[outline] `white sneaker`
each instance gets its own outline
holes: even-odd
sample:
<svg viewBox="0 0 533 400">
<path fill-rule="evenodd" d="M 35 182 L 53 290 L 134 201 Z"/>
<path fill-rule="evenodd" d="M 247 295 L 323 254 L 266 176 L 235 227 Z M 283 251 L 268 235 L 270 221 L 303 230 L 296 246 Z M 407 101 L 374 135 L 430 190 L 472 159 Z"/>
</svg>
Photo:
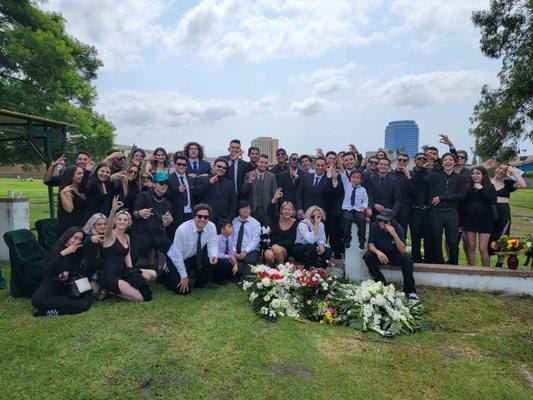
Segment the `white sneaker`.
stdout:
<svg viewBox="0 0 533 400">
<path fill-rule="evenodd" d="M 417 301 L 421 301 L 420 300 L 417 294 L 413 292 L 411 294 L 410 292 L 407 296 L 409 300 Z"/>
</svg>

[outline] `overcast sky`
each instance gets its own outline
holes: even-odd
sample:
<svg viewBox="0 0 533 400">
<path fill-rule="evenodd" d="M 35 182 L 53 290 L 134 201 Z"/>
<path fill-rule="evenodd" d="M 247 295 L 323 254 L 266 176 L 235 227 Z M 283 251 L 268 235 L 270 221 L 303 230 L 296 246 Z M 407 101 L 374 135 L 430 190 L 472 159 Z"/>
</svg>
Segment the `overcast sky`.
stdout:
<svg viewBox="0 0 533 400">
<path fill-rule="evenodd" d="M 225 154 L 230 138 L 240 138 L 246 148 L 256 136 L 272 136 L 280 139 L 280 146 L 299 153 L 313 152 L 317 146 L 340 151 L 353 141 L 362 152 L 384 146 L 384 128 L 390 120 L 414 119 L 420 128 L 420 144 L 436 144 L 438 132 L 448 133 L 458 148 L 471 149 L 474 140 L 468 135 L 469 120 L 483 84 L 496 86 L 499 63 L 485 58 L 479 50 L 479 32 L 471 25 L 471 10 L 488 8 L 488 0 L 350 0 L 283 1 L 203 0 L 199 1 L 143 0 L 49 0 L 42 8 L 61 12 L 67 21 L 67 31 L 82 41 L 94 45 L 105 65 L 96 84 L 99 96 L 96 108 L 116 125 L 118 143 L 151 148 L 161 145 L 174 151 L 191 139 L 204 143 L 208 155 Z"/>
</svg>

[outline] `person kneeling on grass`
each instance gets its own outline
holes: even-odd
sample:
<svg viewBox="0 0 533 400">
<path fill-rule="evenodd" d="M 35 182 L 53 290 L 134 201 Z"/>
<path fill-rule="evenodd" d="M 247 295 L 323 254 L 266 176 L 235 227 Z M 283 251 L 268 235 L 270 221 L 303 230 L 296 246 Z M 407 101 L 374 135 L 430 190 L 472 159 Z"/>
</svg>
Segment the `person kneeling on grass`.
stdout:
<svg viewBox="0 0 533 400">
<path fill-rule="evenodd" d="M 368 244 L 368 250 L 363 257 L 364 260 L 373 279 L 382 282 L 386 284 L 385 278 L 379 268 L 382 265 L 398 265 L 401 267 L 404 283 L 404 291 L 409 299 L 414 300 L 419 300 L 416 293 L 415 282 L 413 276 L 413 263 L 410 254 L 406 253 L 405 236 L 403 228 L 393 220 L 393 211 L 390 209 L 383 209 L 374 222 L 371 223 Z"/>
<path fill-rule="evenodd" d="M 31 301 L 34 307 L 33 316 L 54 316 L 66 314 L 75 314 L 85 312 L 90 308 L 91 302 L 84 296 L 77 298 L 69 297 L 69 287 L 67 283 L 70 275 L 79 269 L 81 261 L 81 248 L 84 235 L 83 230 L 79 227 L 70 227 L 65 230 L 58 240 L 56 245 L 52 247 L 46 258 L 43 277 L 42 281 L 39 287 L 33 295 Z"/>
<path fill-rule="evenodd" d="M 192 210 L 192 219 L 181 224 L 176 230 L 173 243 L 167 254 L 167 259 L 163 274 L 158 278 L 158 282 L 162 284 L 168 289 L 176 293 L 185 295 L 190 293 L 189 275 L 193 270 L 196 274 L 196 280 L 194 286 L 198 288 L 217 288 L 210 282 L 215 266 L 218 262 L 218 248 L 216 228 L 214 224 L 208 220 L 212 217 L 212 210 L 210 206 L 204 203 L 199 203 Z"/>
</svg>

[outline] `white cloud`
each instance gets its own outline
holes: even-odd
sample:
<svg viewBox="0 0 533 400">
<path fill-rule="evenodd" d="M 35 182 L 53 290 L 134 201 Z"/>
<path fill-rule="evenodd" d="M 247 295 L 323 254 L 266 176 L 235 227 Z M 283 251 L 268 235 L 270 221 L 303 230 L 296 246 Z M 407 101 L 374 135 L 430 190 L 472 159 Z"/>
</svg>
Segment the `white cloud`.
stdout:
<svg viewBox="0 0 533 400">
<path fill-rule="evenodd" d="M 398 29 L 398 33 L 408 31 L 416 33 L 417 38 L 408 42 L 408 46 L 422 50 L 424 53 L 429 54 L 433 53 L 449 41 L 451 37 L 471 37 L 476 34 L 476 30 L 471 21 L 471 15 L 473 10 L 487 9 L 489 5 L 489 0 L 448 1 L 436 0 L 393 0 L 390 10 L 401 17 L 402 27 Z"/>
<path fill-rule="evenodd" d="M 313 96 L 319 96 L 324 95 L 342 90 L 350 87 L 350 82 L 346 77 L 342 76 L 334 76 L 327 79 L 316 84 L 313 89 Z"/>
<path fill-rule="evenodd" d="M 309 72 L 301 73 L 295 76 L 289 78 L 289 81 L 315 82 L 314 81 L 327 79 L 333 77 L 341 76 L 345 76 L 351 73 L 355 70 L 361 70 L 365 68 L 361 66 L 357 66 L 353 63 L 348 63 L 343 66 L 339 68 L 331 68 L 317 69 Z"/>
<path fill-rule="evenodd" d="M 298 116 L 303 117 L 308 117 L 320 113 L 325 109 L 328 104 L 326 100 L 319 98 L 315 97 L 311 97 L 301 101 L 297 101 L 293 103 L 290 107 L 290 112 Z"/>
<path fill-rule="evenodd" d="M 358 89 L 358 94 L 364 98 L 373 99 L 386 106 L 403 106 L 421 108 L 432 104 L 465 97 L 479 91 L 482 85 L 496 83 L 496 78 L 494 73 L 481 70 L 460 70 L 456 71 L 436 71 L 428 73 L 397 76 L 387 81 L 374 79 L 361 84 Z"/>
<path fill-rule="evenodd" d="M 184 96 L 177 92 L 163 91 L 146 92 L 129 90 L 121 90 L 103 94 L 99 103 L 99 109 L 104 110 L 106 115 L 110 120 L 129 125 L 143 126 L 149 129 L 156 127 L 175 127 L 213 123 L 228 117 L 237 116 L 248 116 L 268 112 L 277 101 L 277 96 L 269 95 L 254 101 L 246 100 L 224 99 L 213 98 L 205 101 L 194 99 Z"/>
<path fill-rule="evenodd" d="M 240 58 L 253 62 L 258 62 L 273 58 L 301 56 L 313 57 L 343 46 L 363 46 L 384 39 L 384 34 L 377 32 L 368 32 L 370 23 L 368 13 L 379 5 L 380 1 L 368 0 L 333 0 L 264 0 L 255 2 L 234 0 L 202 0 L 199 4 L 188 10 L 178 22 L 176 28 L 168 31 L 164 41 L 170 50 L 180 53 L 189 48 L 197 56 L 203 59 L 221 62 Z"/>
<path fill-rule="evenodd" d="M 110 70 L 129 68 L 145 64 L 145 57 L 143 53 L 145 48 L 158 42 L 162 34 L 162 28 L 155 22 L 168 4 L 168 0 L 155 0 L 151 1 L 139 0 L 118 1 L 114 0 L 50 0 L 41 7 L 48 11 L 60 11 L 67 21 L 66 26 L 68 32 L 83 42 L 93 45 L 97 48 L 100 57 L 104 62 L 104 68 Z"/>
</svg>

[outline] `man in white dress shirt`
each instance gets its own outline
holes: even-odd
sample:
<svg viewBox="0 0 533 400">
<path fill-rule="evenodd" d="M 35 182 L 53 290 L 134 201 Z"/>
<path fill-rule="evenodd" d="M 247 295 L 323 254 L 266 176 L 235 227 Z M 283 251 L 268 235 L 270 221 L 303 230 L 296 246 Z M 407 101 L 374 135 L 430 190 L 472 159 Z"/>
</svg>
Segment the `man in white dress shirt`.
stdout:
<svg viewBox="0 0 533 400">
<path fill-rule="evenodd" d="M 211 206 L 201 203 L 193 208 L 192 213 L 193 219 L 182 223 L 176 231 L 173 243 L 167 254 L 167 272 L 162 275 L 159 280 L 166 288 L 178 294 L 188 294 L 191 290 L 189 282 L 189 272 L 196 271 L 196 280 L 194 286 L 198 288 L 216 288 L 210 281 L 214 268 L 218 261 L 218 248 L 216 227 L 209 219 L 212 213 Z"/>
<path fill-rule="evenodd" d="M 232 240 L 234 253 L 236 259 L 243 279 L 246 280 L 251 277 L 251 264 L 256 264 L 259 256 L 260 244 L 260 236 L 261 228 L 260 224 L 257 220 L 250 216 L 251 212 L 251 205 L 247 200 L 239 201 L 238 210 L 239 215 L 234 219 L 232 223 L 234 231 Z"/>
</svg>

